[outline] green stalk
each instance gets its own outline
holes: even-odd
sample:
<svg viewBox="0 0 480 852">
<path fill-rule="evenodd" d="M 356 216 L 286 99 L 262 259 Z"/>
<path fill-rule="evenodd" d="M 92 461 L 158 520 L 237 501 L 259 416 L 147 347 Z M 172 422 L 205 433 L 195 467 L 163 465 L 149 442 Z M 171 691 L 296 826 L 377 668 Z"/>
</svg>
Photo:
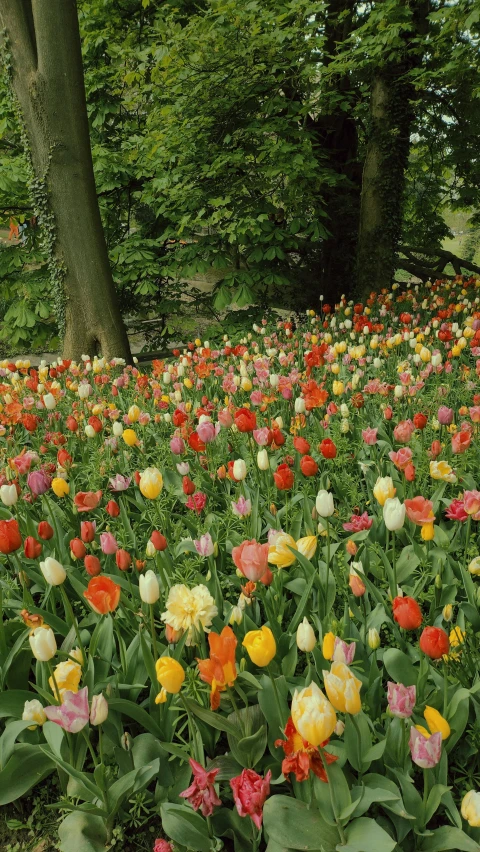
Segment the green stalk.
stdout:
<svg viewBox="0 0 480 852">
<path fill-rule="evenodd" d="M 71 624 L 73 624 L 79 647 L 82 657 L 82 669 L 86 664 L 86 656 L 80 633 L 80 632 L 77 620 L 74 614 L 72 606 L 65 589 L 63 582 L 60 586 L 60 590 L 64 605 L 65 612 L 71 620 Z"/>
</svg>

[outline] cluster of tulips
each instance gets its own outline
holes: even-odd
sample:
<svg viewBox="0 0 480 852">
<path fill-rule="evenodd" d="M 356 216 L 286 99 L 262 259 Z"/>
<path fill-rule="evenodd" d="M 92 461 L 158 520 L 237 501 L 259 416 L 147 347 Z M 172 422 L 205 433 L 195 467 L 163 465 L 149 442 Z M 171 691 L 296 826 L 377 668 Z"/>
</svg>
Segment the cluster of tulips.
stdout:
<svg viewBox="0 0 480 852">
<path fill-rule="evenodd" d="M 59 842 L 62 852 L 99 852 L 110 847 L 116 824 L 124 822 L 140 793 L 156 835 L 155 852 L 335 851 L 480 852 L 480 800 L 475 729 L 480 711 L 479 647 L 480 399 L 480 281 L 461 279 L 371 295 L 366 304 L 340 303 L 291 321 L 252 326 L 238 341 L 194 342 L 148 370 L 97 357 L 32 366 L 26 361 L 0 362 L 0 719 L 0 805 L 17 800 L 53 773 L 58 775 Z"/>
</svg>

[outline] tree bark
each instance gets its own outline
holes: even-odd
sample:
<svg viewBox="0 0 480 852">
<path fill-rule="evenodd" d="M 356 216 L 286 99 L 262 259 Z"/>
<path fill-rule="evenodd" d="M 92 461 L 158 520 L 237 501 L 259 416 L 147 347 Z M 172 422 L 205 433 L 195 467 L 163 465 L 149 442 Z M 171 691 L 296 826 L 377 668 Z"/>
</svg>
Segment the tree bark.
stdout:
<svg viewBox="0 0 480 852">
<path fill-rule="evenodd" d="M 47 199 L 49 209 L 40 209 L 53 261 L 54 276 L 61 287 L 60 304 L 64 306 L 63 357 L 77 359 L 83 354 L 101 353 L 108 358 L 116 356 L 131 360 L 129 342 L 121 315 L 108 257 L 96 192 L 90 143 L 76 0 L 0 0 L 0 20 L 4 30 L 4 55 L 9 58 L 13 90 L 20 108 L 35 176 L 33 194 L 41 208 Z"/>
<path fill-rule="evenodd" d="M 361 291 L 376 290 L 392 286 L 396 263 L 396 252 L 401 235 L 405 176 L 410 148 L 410 134 L 415 115 L 413 103 L 415 92 L 408 73 L 421 62 L 420 52 L 410 43 L 419 33 L 426 31 L 429 0 L 403 0 L 412 10 L 412 32 L 404 34 L 404 45 L 403 54 L 397 61 L 387 64 L 375 74 L 372 82 L 370 112 L 370 132 L 363 169 L 357 263 L 357 282 Z"/>
</svg>

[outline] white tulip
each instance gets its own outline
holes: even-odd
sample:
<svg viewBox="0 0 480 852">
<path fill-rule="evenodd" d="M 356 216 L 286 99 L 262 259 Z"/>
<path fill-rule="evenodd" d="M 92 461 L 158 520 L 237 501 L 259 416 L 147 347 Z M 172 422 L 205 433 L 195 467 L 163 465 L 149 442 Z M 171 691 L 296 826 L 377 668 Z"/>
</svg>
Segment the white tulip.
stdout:
<svg viewBox="0 0 480 852">
<path fill-rule="evenodd" d="M 242 459 L 238 459 L 234 461 L 233 468 L 233 475 L 235 480 L 239 481 L 244 480 L 247 474 L 247 469 L 245 461 Z"/>
<path fill-rule="evenodd" d="M 296 634 L 296 641 L 298 649 L 304 652 L 311 652 L 316 644 L 316 639 L 315 632 L 305 616 L 302 622 L 298 626 Z"/>
<path fill-rule="evenodd" d="M 393 532 L 399 530 L 404 527 L 406 508 L 396 496 L 392 498 L 387 498 L 383 507 L 383 516 L 385 524 L 388 530 Z"/>
<path fill-rule="evenodd" d="M 49 393 L 48 393 L 43 396 L 43 401 L 46 409 L 48 410 L 52 410 L 55 408 L 56 404 L 56 400 L 53 394 Z"/>
<path fill-rule="evenodd" d="M 57 648 L 55 637 L 52 629 L 46 626 L 42 626 L 35 629 L 30 635 L 29 640 L 32 652 L 35 658 L 42 662 L 48 662 L 55 655 Z"/>
<path fill-rule="evenodd" d="M 139 591 L 141 600 L 147 604 L 152 604 L 156 603 L 160 596 L 160 590 L 158 580 L 156 574 L 151 570 L 147 570 L 144 574 L 140 574 L 139 579 Z"/>
<path fill-rule="evenodd" d="M 12 506 L 16 503 L 18 499 L 18 495 L 16 487 L 14 484 L 5 484 L 0 487 L 0 499 L 3 504 L 8 507 Z"/>
<path fill-rule="evenodd" d="M 334 511 L 334 504 L 333 495 L 325 490 L 320 490 L 317 495 L 315 504 L 317 513 L 320 517 L 327 518 L 333 515 Z"/>
<path fill-rule="evenodd" d="M 263 448 L 258 451 L 257 456 L 257 465 L 260 470 L 264 471 L 269 469 L 269 459 L 267 451 Z"/>
<path fill-rule="evenodd" d="M 47 557 L 44 562 L 40 562 L 40 569 L 47 583 L 53 586 L 61 585 L 66 580 L 66 572 L 63 566 L 57 560 L 52 557 Z"/>
</svg>

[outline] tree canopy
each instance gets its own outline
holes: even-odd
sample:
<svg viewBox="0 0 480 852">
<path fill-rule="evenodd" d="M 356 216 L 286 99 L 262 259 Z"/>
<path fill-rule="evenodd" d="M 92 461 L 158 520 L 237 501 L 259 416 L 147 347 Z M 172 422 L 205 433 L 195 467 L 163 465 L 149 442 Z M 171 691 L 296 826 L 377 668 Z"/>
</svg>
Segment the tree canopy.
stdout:
<svg viewBox="0 0 480 852">
<path fill-rule="evenodd" d="M 478 222 L 480 189 L 478 142 L 480 103 L 478 56 L 480 11 L 468 0 L 377 0 L 369 3 L 260 0 L 211 0 L 157 4 L 151 0 L 78 0 L 90 132 L 97 189 L 112 269 L 124 315 L 139 320 L 156 317 L 152 342 L 169 331 L 169 321 L 183 290 L 181 283 L 213 269 L 217 283 L 212 296 L 213 311 L 251 304 L 303 308 L 316 303 L 320 294 L 335 302 L 342 292 L 361 293 L 367 286 L 389 287 L 401 268 L 424 279 L 444 269 L 449 258 L 441 255 L 443 240 L 449 233 L 444 210 L 465 210 L 473 227 Z M 0 337 L 15 345 L 47 345 L 58 331 L 41 244 L 42 221 L 36 219 L 15 111 L 6 79 L 0 93 L 0 206 L 5 226 L 21 226 L 20 245 L 0 251 L 3 310 Z"/>
</svg>

